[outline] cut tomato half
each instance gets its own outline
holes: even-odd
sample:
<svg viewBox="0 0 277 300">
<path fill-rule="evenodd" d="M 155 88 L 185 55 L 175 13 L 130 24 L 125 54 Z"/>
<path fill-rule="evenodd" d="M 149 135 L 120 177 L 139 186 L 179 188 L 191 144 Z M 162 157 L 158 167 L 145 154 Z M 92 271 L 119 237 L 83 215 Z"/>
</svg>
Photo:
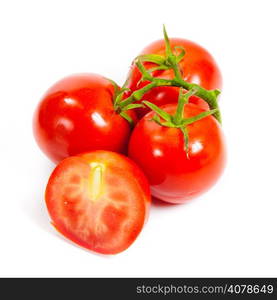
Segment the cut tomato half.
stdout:
<svg viewBox="0 0 277 300">
<path fill-rule="evenodd" d="M 130 246 L 134 241 L 142 229 L 148 214 L 149 206 L 151 197 L 148 182 L 144 175 L 136 165 L 131 160 L 124 156 L 113 152 L 103 151 L 97 151 L 89 153 L 75 156 L 64 159 L 54 170 L 49 180 L 46 190 L 46 203 L 53 224 L 57 230 L 67 238 L 81 246 L 94 251 L 105 254 L 113 254 L 121 252 Z"/>
</svg>

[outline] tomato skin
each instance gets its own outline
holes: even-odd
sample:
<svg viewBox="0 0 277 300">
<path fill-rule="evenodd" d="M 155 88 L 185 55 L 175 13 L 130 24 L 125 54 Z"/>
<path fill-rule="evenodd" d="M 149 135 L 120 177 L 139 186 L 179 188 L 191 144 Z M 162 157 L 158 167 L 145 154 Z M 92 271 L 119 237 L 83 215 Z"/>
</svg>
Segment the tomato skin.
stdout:
<svg viewBox="0 0 277 300">
<path fill-rule="evenodd" d="M 45 94 L 39 104 L 35 112 L 33 122 L 33 129 L 35 138 L 42 151 L 54 162 L 58 162 L 67 157 L 84 152 L 101 149 L 124 153 L 127 149 L 127 144 L 131 131 L 129 123 L 114 111 L 113 103 L 114 87 L 109 80 L 99 75 L 86 73 L 68 76 L 54 84 Z M 135 112 L 128 112 L 135 119 L 136 119 Z"/>
<path fill-rule="evenodd" d="M 221 73 L 213 57 L 202 47 L 191 41 L 179 38 L 171 38 L 170 43 L 173 49 L 176 46 L 180 46 L 185 49 L 186 53 L 183 59 L 180 63 L 180 69 L 185 81 L 198 84 L 208 90 L 217 89 L 221 89 L 222 85 L 222 78 Z M 147 100 L 159 106 L 171 103 L 176 103 L 178 99 L 179 88 L 162 86 L 154 88 L 143 96 L 142 100 Z M 139 89 L 149 83 L 148 81 L 140 82 L 141 74 L 135 64 L 132 64 L 128 77 L 128 83 L 127 87 L 132 91 Z M 141 54 L 152 54 L 165 55 L 165 45 L 164 40 L 159 40 L 152 43 L 142 50 Z M 152 73 L 153 77 L 159 77 L 165 79 L 172 79 L 175 73 L 171 70 L 160 70 Z M 190 102 L 196 104 L 201 108 L 207 110 L 209 108 L 206 102 L 196 96 L 190 98 Z M 148 108 L 139 108 L 137 111 L 138 117 L 140 118 L 150 111 Z M 149 69 L 156 65 L 150 63 L 144 63 L 144 66 Z"/>
<path fill-rule="evenodd" d="M 139 165 L 146 175 L 150 183 L 152 195 L 157 198 L 166 202 L 173 203 L 183 203 L 202 194 L 214 185 L 223 171 L 225 165 L 226 153 L 224 138 L 220 125 L 214 117 L 209 116 L 198 121 L 188 126 L 189 144 L 189 150 L 187 158 L 183 134 L 179 129 L 160 126 L 152 120 L 154 113 L 150 112 L 139 121 L 134 130 L 130 139 L 129 148 L 129 156 Z M 189 103 L 185 105 L 184 112 L 186 117 L 192 117 L 204 111 L 194 104 Z M 176 104 L 168 104 L 161 107 L 167 112 L 173 115 L 176 110 Z"/>
<path fill-rule="evenodd" d="M 47 207 L 54 227 L 64 236 L 80 246 L 93 251 L 104 254 L 115 254 L 121 252 L 129 247 L 137 237 L 146 221 L 148 216 L 151 198 L 149 185 L 145 176 L 135 163 L 128 158 L 120 154 L 108 151 L 103 151 L 99 150 L 90 153 L 86 153 L 67 158 L 60 162 L 51 175 L 46 188 L 45 197 Z M 97 202 L 92 202 L 88 192 L 90 186 L 88 179 L 92 164 L 98 164 L 103 166 L 103 188 L 101 194 Z"/>
</svg>

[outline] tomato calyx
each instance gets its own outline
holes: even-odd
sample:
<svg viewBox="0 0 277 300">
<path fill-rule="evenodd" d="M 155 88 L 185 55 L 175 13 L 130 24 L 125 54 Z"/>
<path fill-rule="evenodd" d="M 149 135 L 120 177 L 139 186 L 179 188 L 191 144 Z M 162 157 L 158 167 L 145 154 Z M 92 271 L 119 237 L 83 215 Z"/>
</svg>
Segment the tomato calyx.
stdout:
<svg viewBox="0 0 277 300">
<path fill-rule="evenodd" d="M 128 121 L 131 127 L 135 126 L 134 125 L 134 122 L 132 118 L 125 112 L 129 109 L 130 109 L 138 107 L 139 106 L 135 106 L 135 107 L 131 104 L 124 106 L 120 107 L 119 104 L 122 100 L 124 93 L 130 90 L 124 87 L 119 90 L 119 91 L 115 93 L 114 102 L 114 108 L 116 113 L 117 113 L 127 121 Z"/>
<path fill-rule="evenodd" d="M 166 30 L 165 26 L 163 26 L 163 31 L 166 49 L 165 50 L 165 56 L 155 54 L 151 54 L 141 55 L 137 58 L 142 62 L 150 62 L 156 64 L 157 66 L 152 68 L 147 71 L 151 73 L 158 70 L 164 70 L 173 69 L 176 77 L 182 79 L 181 73 L 178 65 L 183 59 L 186 53 L 184 47 L 180 46 L 175 46 L 172 51 L 169 39 Z M 180 53 L 177 53 L 178 48 L 180 51 Z"/>
<path fill-rule="evenodd" d="M 155 87 L 164 86 L 173 86 L 183 88 L 188 91 L 196 90 L 195 95 L 201 98 L 208 103 L 211 110 L 216 110 L 214 113 L 215 118 L 221 123 L 221 114 L 219 108 L 217 99 L 221 91 L 217 89 L 213 90 L 208 90 L 195 83 L 190 83 L 184 80 L 183 80 L 179 65 L 185 55 L 185 48 L 178 46 L 172 50 L 168 36 L 164 25 L 163 30 L 166 49 L 164 56 L 160 55 L 153 54 L 141 55 L 137 57 L 134 61 L 142 76 L 140 81 L 146 81 L 151 82 L 140 89 L 133 92 L 129 97 L 118 103 L 119 107 L 125 107 L 130 104 L 137 101 L 141 100 L 144 94 L 149 91 Z M 157 77 L 152 76 L 151 72 L 158 70 L 167 70 L 172 69 L 174 72 L 174 79 L 165 79 Z M 153 63 L 157 65 L 156 67 L 147 70 L 144 65 L 145 62 Z M 175 52 L 178 48 L 180 53 Z"/>
<path fill-rule="evenodd" d="M 125 87 L 127 81 L 122 88 L 119 87 L 116 82 L 110 79 L 106 78 L 113 86 L 114 87 L 113 104 L 115 112 L 125 119 L 125 120 L 129 122 L 129 123 L 132 128 L 134 125 L 134 120 L 125 112 L 130 109 L 134 109 L 139 107 L 143 107 L 143 104 L 135 104 L 119 105 L 123 98 L 123 95 L 127 92 L 131 90 Z"/>
<path fill-rule="evenodd" d="M 126 81 L 122 88 L 119 87 L 116 83 L 116 82 L 110 79 L 108 79 L 114 87 L 113 104 L 115 112 L 125 119 L 125 120 L 129 122 L 130 126 L 133 127 L 134 125 L 134 121 L 126 112 L 131 109 L 139 108 L 140 107 L 144 107 L 144 105 L 142 104 L 127 103 L 126 105 L 119 105 L 122 101 L 123 97 L 125 93 L 130 91 L 131 90 L 125 87 L 127 83 Z"/>
<path fill-rule="evenodd" d="M 174 115 L 171 115 L 159 107 L 152 103 L 147 101 L 143 101 L 144 104 L 156 113 L 151 120 L 157 123 L 158 125 L 166 127 L 175 128 L 180 129 L 184 137 L 185 146 L 187 157 L 188 155 L 188 150 L 189 138 L 188 133 L 187 126 L 210 115 L 214 115 L 218 112 L 217 108 L 207 111 L 205 111 L 195 116 L 187 118 L 184 117 L 184 107 L 188 102 L 190 97 L 198 92 L 196 88 L 191 90 L 184 94 L 184 89 L 180 88 L 178 103 L 176 111 Z M 160 120 L 163 119 L 164 121 Z"/>
</svg>

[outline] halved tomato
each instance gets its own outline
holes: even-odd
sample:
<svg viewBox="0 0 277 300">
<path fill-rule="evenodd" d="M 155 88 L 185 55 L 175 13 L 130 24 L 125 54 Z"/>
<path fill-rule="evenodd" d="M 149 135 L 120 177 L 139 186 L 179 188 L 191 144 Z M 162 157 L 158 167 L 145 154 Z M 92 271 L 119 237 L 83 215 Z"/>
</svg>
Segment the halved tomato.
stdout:
<svg viewBox="0 0 277 300">
<path fill-rule="evenodd" d="M 116 254 L 128 248 L 134 241 L 142 229 L 148 214 L 149 206 L 151 199 L 149 185 L 143 173 L 131 160 L 124 156 L 113 152 L 99 150 L 93 152 L 67 158 L 62 161 L 54 170 L 49 180 L 46 190 L 46 203 L 53 224 L 57 230 L 67 238 L 85 248 L 104 254 Z"/>
</svg>

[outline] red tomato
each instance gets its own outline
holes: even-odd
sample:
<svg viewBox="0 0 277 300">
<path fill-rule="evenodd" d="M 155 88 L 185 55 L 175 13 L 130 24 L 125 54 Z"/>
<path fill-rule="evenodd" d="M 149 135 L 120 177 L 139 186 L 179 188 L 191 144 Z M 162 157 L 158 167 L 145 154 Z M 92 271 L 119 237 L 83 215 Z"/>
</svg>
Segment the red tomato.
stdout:
<svg viewBox="0 0 277 300">
<path fill-rule="evenodd" d="M 182 203 L 201 194 L 211 188 L 220 176 L 224 168 L 225 162 L 225 147 L 223 134 L 220 125 L 214 117 L 209 116 L 187 126 L 187 129 L 189 138 L 188 153 L 184 142 L 184 136 L 180 129 L 161 126 L 152 120 L 155 112 L 150 112 L 138 122 L 131 136 L 129 146 L 129 155 L 141 168 L 147 176 L 151 186 L 152 195 L 167 202 L 176 203 Z M 190 118 L 204 111 L 194 104 L 189 103 L 184 106 L 184 115 Z M 176 112 L 176 104 L 168 104 L 162 107 L 165 111 L 172 115 Z"/>
<path fill-rule="evenodd" d="M 77 74 L 65 78 L 59 81 L 50 88 L 43 97 L 38 106 L 34 116 L 33 128 L 35 137 L 39 146 L 52 161 L 58 162 L 66 157 L 84 152 L 101 149 L 124 153 L 127 149 L 127 145 L 131 130 L 129 123 L 116 112 L 113 105 L 114 87 L 112 83 L 107 79 L 99 75 L 93 74 Z M 134 120 L 135 116 L 132 111 L 130 114 Z"/>
<path fill-rule="evenodd" d="M 121 252 L 130 246 L 134 241 L 142 229 L 148 214 L 150 199 L 150 191 L 148 182 L 144 175 L 136 165 L 128 158 L 116 153 L 107 151 L 95 151 L 90 153 L 80 155 L 67 158 L 58 165 L 53 172 L 49 180 L 46 190 L 46 204 L 54 226 L 59 232 L 72 241 L 83 247 L 104 254 L 113 254 Z"/>
<path fill-rule="evenodd" d="M 188 40 L 177 38 L 171 38 L 170 42 L 172 49 L 177 46 L 181 46 L 185 49 L 186 53 L 183 59 L 180 63 L 180 70 L 185 81 L 198 84 L 204 88 L 209 90 L 216 89 L 221 89 L 222 83 L 222 79 L 220 71 L 213 57 L 202 47 Z M 178 99 L 179 88 L 175 87 L 168 87 L 164 86 L 154 88 L 143 96 L 142 100 L 147 100 L 159 106 L 170 103 L 176 103 Z M 127 87 L 134 91 L 141 88 L 150 82 L 146 82 L 148 81 L 140 82 L 141 74 L 138 68 L 133 64 L 128 76 L 128 83 Z M 152 54 L 165 55 L 165 44 L 164 40 L 158 40 L 146 47 L 140 54 Z M 166 79 L 172 79 L 175 73 L 171 70 L 159 70 L 152 73 L 153 77 L 158 77 Z M 195 96 L 192 96 L 189 101 L 196 104 L 200 107 L 206 110 L 209 109 L 208 104 L 203 100 Z M 139 108 L 137 111 L 138 116 L 141 117 L 150 111 L 148 108 Z M 149 69 L 155 66 L 153 63 L 144 63 L 144 66 Z"/>
</svg>

